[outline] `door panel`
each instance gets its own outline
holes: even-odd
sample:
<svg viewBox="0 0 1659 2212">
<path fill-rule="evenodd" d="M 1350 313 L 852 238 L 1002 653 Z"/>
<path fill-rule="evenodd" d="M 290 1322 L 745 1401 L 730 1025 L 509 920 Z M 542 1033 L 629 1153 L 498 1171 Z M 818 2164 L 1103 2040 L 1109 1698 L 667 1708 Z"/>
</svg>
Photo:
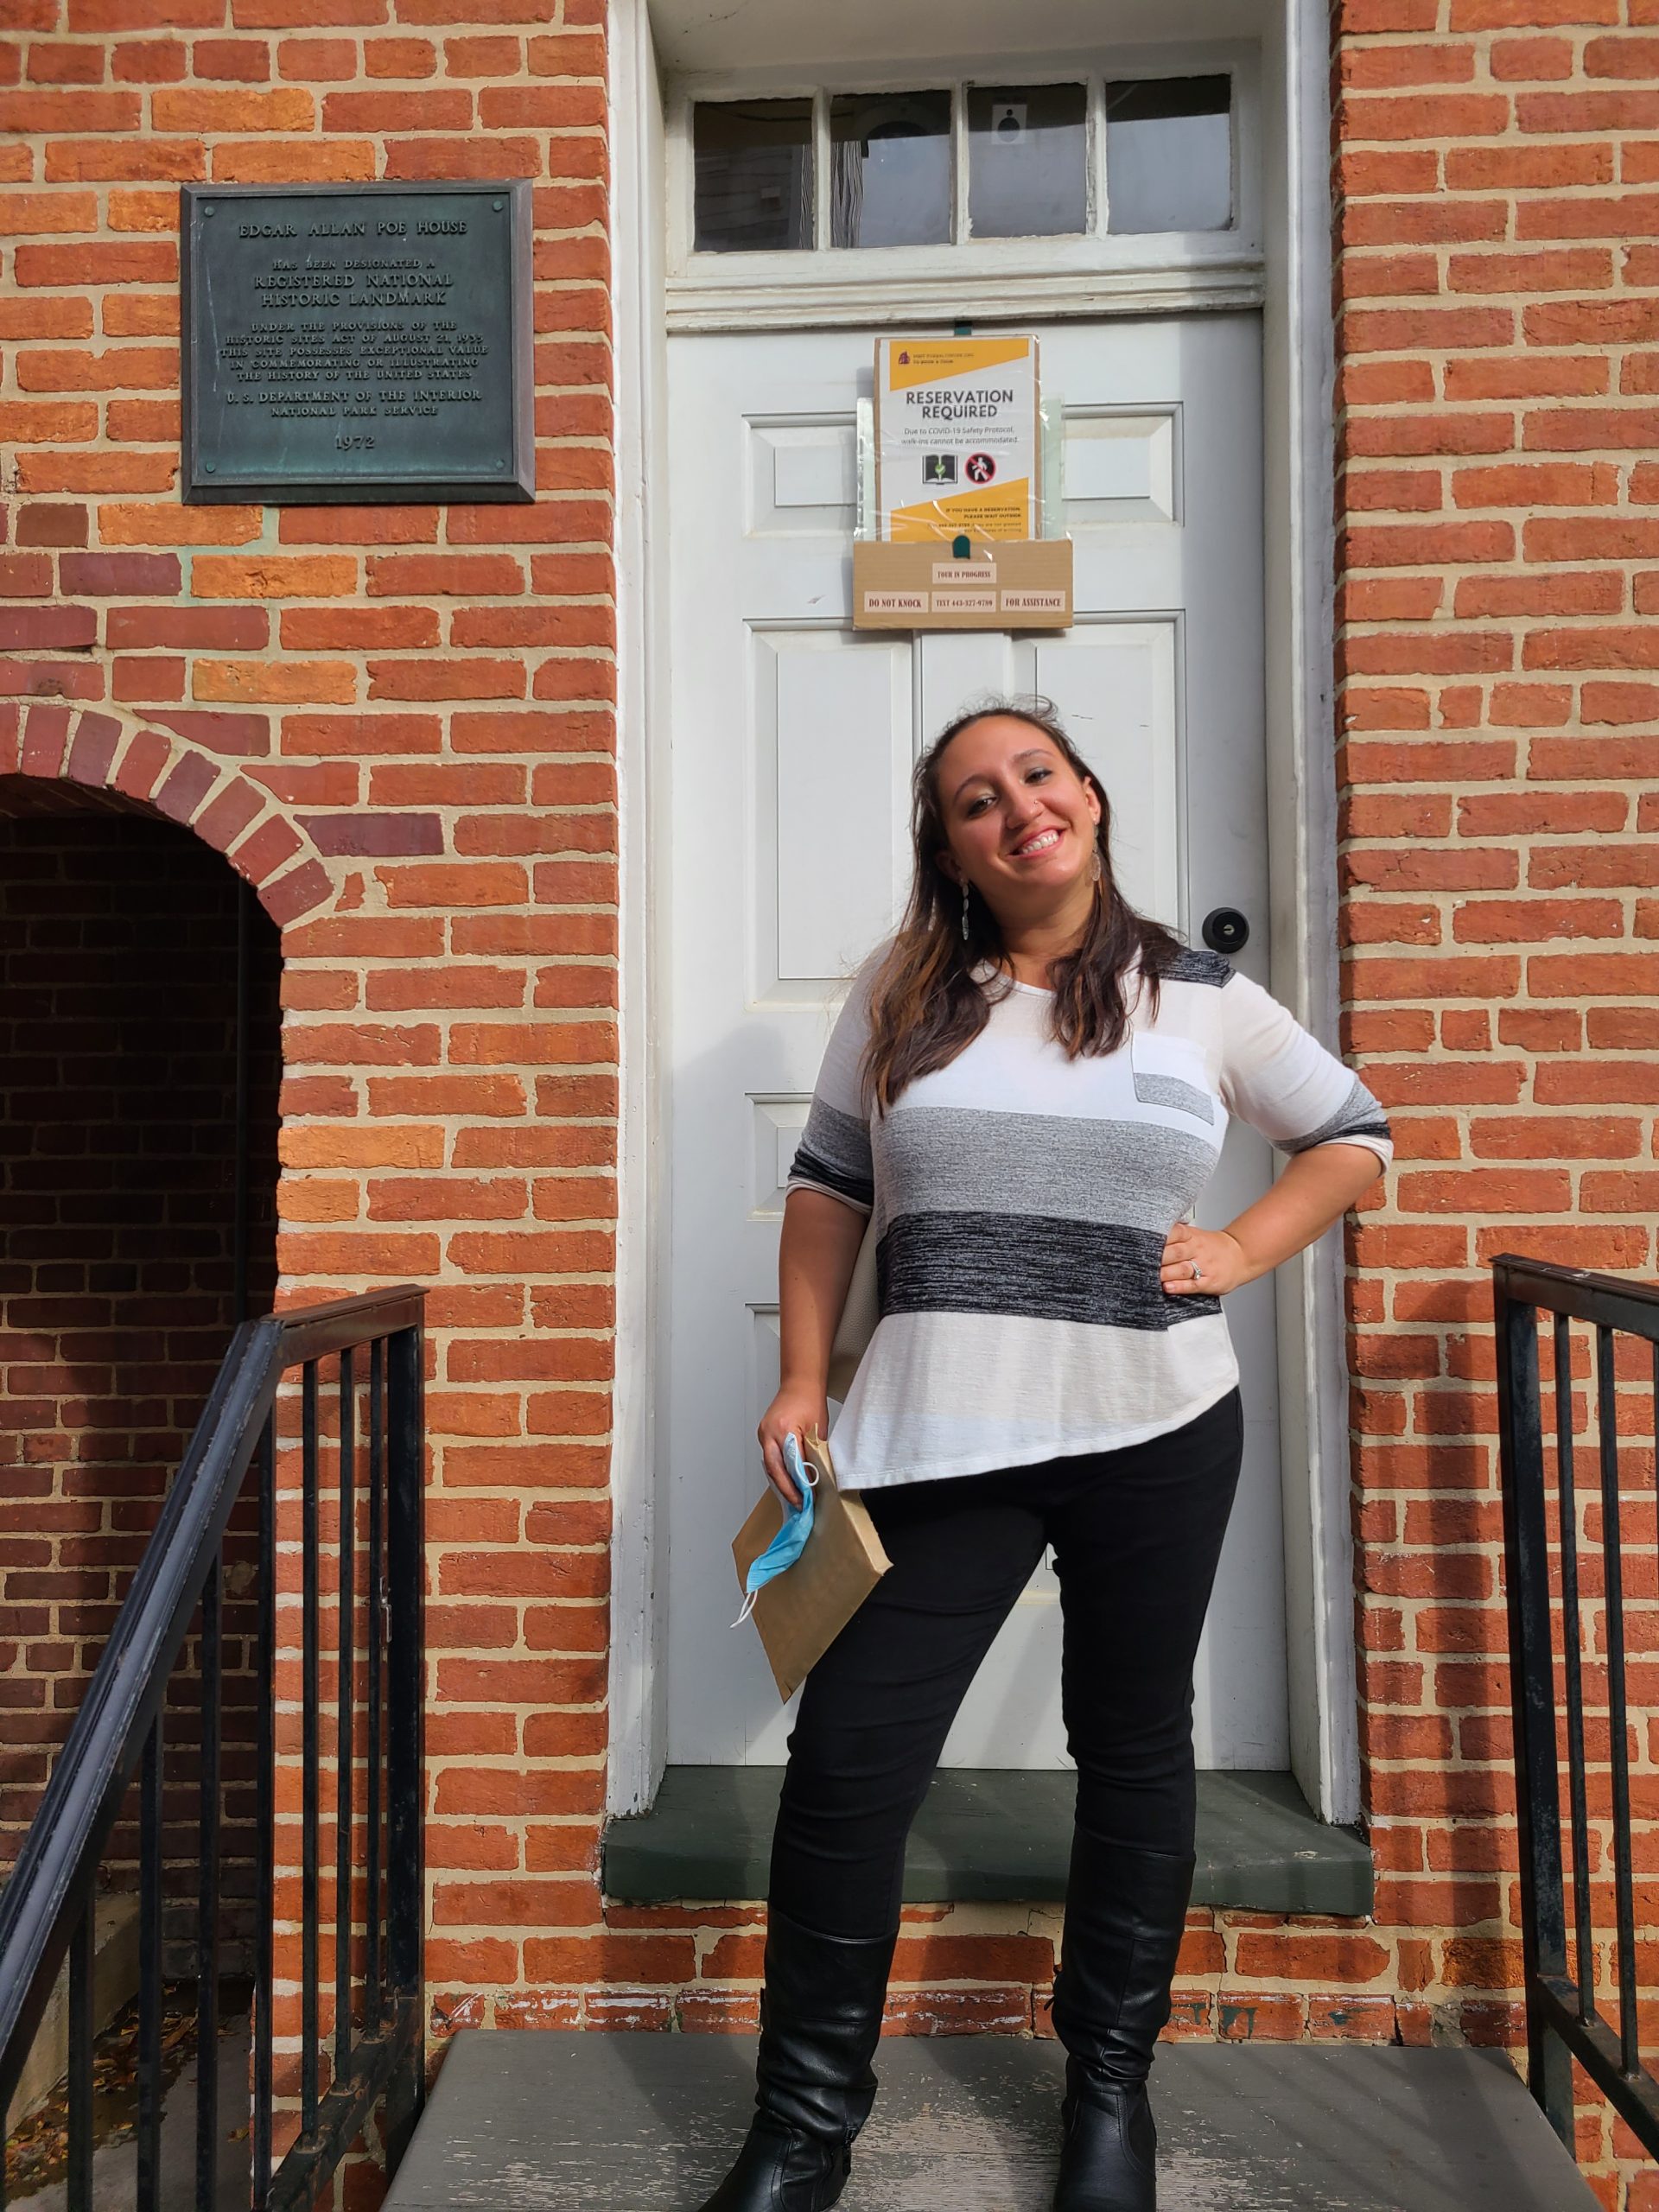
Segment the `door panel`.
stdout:
<svg viewBox="0 0 1659 2212">
<path fill-rule="evenodd" d="M 964 708 L 986 694 L 1007 695 L 1018 688 L 1014 639 L 1006 633 L 982 632 L 922 633 L 916 640 L 918 664 L 919 692 L 915 742 L 918 753 L 925 747 L 929 734 L 936 733 Z"/>
<path fill-rule="evenodd" d="M 689 1762 L 780 1761 L 791 1708 L 780 1709 L 753 1629 L 731 1630 L 738 1599 L 728 1543 L 762 1481 L 753 1427 L 778 1383 L 776 1253 L 782 1185 L 844 979 L 896 919 L 908 887 L 908 778 L 914 756 L 944 722 L 983 693 L 1040 691 L 1053 699 L 1113 804 L 1116 864 L 1130 899 L 1196 937 L 1210 907 L 1242 906 L 1255 931 L 1241 965 L 1265 979 L 1268 925 L 1262 690 L 1258 325 L 1249 316 L 1058 327 L 1042 334 L 1045 386 L 1064 398 L 1067 521 L 1076 547 L 1076 626 L 1064 633 L 854 633 L 849 619 L 857 396 L 869 391 L 872 341 L 850 332 L 677 338 L 670 342 L 672 731 L 655 768 L 669 783 L 656 887 L 671 919 L 662 1043 L 671 1088 L 664 1416 L 671 1758 Z M 1228 1300 L 1246 1384 L 1247 1463 L 1197 1675 L 1195 1725 L 1201 1764 L 1273 1767 L 1287 1762 L 1273 1297 L 1266 1282 Z M 1056 1586 L 1045 1560 L 987 1660 L 946 1745 L 946 1764 L 1018 1767 L 1063 1764 Z M 1250 1131 L 1234 1128 L 1202 1217 L 1226 1220 L 1266 1185 L 1267 1150 Z"/>
<path fill-rule="evenodd" d="M 1179 911 L 1180 879 L 1176 675 L 1180 649 L 1177 622 L 1167 618 L 1155 621 L 1083 620 L 1065 632 L 1046 634 L 1032 649 L 1031 688 L 1052 700 L 1076 745 L 1097 778 L 1111 807 L 1113 869 L 1126 899 L 1142 912 L 1165 917 Z"/>
<path fill-rule="evenodd" d="M 912 737 L 908 647 L 894 645 L 887 653 L 868 653 L 849 631 L 762 631 L 754 635 L 756 731 L 762 833 L 756 855 L 756 996 L 792 997 L 800 987 L 846 973 L 884 932 L 903 887 L 906 849 L 899 835 Z M 815 855 L 835 855 L 834 867 L 813 865 Z M 826 728 L 837 734 L 833 747 L 822 741 Z"/>
<path fill-rule="evenodd" d="M 748 437 L 749 537 L 852 531 L 855 525 L 857 467 L 855 428 L 850 418 L 832 416 L 816 422 L 799 418 L 750 422 Z"/>
<path fill-rule="evenodd" d="M 1064 474 L 1067 531 L 1075 538 L 1084 532 L 1137 523 L 1175 521 L 1177 409 L 1141 415 L 1080 405 L 1066 407 Z"/>
</svg>

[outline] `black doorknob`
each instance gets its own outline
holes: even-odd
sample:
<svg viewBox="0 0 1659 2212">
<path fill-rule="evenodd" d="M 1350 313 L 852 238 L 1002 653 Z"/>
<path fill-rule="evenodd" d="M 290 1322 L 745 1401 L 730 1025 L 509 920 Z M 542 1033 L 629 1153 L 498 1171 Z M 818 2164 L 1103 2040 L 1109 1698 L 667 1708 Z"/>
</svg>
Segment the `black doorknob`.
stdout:
<svg viewBox="0 0 1659 2212">
<path fill-rule="evenodd" d="M 1200 931 L 1205 943 L 1212 950 L 1231 956 L 1242 950 L 1249 941 L 1249 924 L 1246 916 L 1238 910 L 1224 906 L 1213 910 L 1205 917 Z"/>
</svg>

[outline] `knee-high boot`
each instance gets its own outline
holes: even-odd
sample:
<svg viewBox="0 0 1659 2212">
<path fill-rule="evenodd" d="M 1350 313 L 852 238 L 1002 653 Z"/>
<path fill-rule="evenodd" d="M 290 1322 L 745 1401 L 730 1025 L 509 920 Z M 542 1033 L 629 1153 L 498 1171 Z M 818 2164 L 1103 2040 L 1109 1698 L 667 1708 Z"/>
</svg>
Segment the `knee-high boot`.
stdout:
<svg viewBox="0 0 1659 2212">
<path fill-rule="evenodd" d="M 1170 1992 L 1196 1860 L 1119 1846 L 1077 1828 L 1075 1833 L 1069 1878 L 1060 1969 L 1057 1975 L 1052 2014 L 1056 2034 L 1067 2050 L 1063 2147 L 1052 2212 L 1156 2212 L 1155 2132 L 1146 2082 L 1157 2037 L 1170 2015 Z"/>
<path fill-rule="evenodd" d="M 735 2164 L 701 2212 L 822 2212 L 839 2197 L 850 2170 L 850 2147 L 870 2112 L 877 2084 L 871 2063 L 878 2039 L 896 1933 L 876 1939 L 846 1939 L 814 1931 L 773 1908 L 768 1912 L 757 2074 L 756 2113 Z"/>
</svg>

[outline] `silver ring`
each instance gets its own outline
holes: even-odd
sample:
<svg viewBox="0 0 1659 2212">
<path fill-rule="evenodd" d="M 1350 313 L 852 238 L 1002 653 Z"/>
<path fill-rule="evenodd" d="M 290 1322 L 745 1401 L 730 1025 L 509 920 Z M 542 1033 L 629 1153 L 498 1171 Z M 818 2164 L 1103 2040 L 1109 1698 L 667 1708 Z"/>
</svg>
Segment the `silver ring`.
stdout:
<svg viewBox="0 0 1659 2212">
<path fill-rule="evenodd" d="M 1195 1281 L 1202 1279 L 1203 1272 L 1198 1262 L 1194 1261 L 1191 1262 L 1192 1278 Z"/>
</svg>

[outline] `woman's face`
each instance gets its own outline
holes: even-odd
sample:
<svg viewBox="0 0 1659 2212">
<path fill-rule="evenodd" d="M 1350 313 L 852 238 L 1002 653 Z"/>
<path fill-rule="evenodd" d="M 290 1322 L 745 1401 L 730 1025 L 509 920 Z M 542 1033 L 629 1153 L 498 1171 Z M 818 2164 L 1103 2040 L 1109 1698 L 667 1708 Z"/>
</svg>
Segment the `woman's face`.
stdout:
<svg viewBox="0 0 1659 2212">
<path fill-rule="evenodd" d="M 998 913 L 1037 914 L 1064 905 L 1082 884 L 1092 884 L 1095 832 L 1101 816 L 1101 801 L 1091 783 L 1082 780 L 1046 734 L 1023 721 L 993 714 L 970 722 L 947 746 L 936 767 L 936 791 L 949 846 L 940 862 L 953 881 L 968 881 Z"/>
</svg>

